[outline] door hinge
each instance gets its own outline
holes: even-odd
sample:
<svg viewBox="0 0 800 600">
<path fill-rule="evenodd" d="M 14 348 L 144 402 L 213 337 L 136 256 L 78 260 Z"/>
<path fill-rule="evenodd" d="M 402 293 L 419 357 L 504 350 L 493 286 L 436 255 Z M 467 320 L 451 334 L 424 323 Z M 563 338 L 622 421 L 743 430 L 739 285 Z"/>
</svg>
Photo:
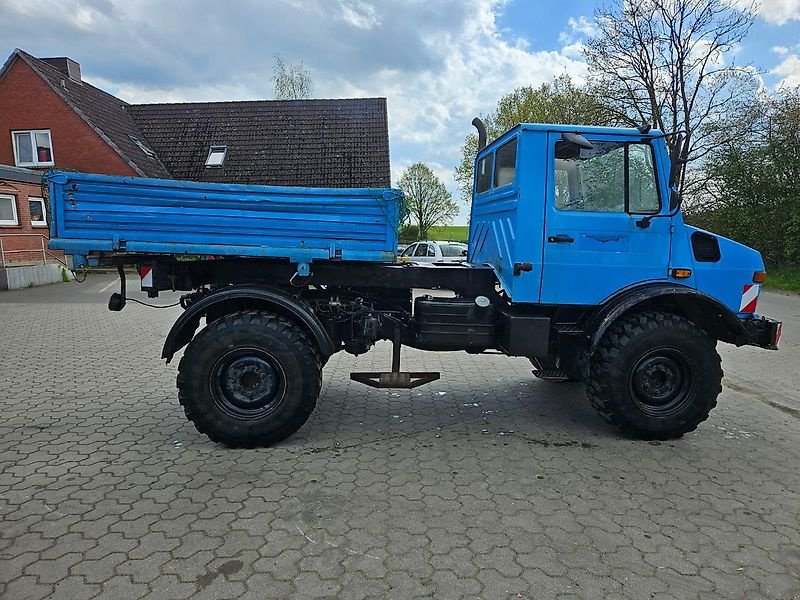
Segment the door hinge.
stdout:
<svg viewBox="0 0 800 600">
<path fill-rule="evenodd" d="M 515 262 L 513 269 L 513 276 L 519 276 L 523 272 L 528 272 L 532 271 L 533 267 L 532 263 L 528 262 Z"/>
</svg>

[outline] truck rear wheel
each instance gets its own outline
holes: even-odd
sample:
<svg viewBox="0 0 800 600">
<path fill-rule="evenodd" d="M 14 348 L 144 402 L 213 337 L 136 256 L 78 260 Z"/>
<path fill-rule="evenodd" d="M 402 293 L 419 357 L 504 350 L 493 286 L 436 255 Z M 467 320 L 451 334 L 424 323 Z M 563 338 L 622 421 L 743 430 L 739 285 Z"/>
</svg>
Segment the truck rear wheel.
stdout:
<svg viewBox="0 0 800 600">
<path fill-rule="evenodd" d="M 287 438 L 303 425 L 314 410 L 321 387 L 321 365 L 316 347 L 301 328 L 281 317 L 260 311 L 245 311 L 227 315 L 211 323 L 192 340 L 179 363 L 177 381 L 180 402 L 188 419 L 213 441 L 234 447 L 268 446 Z"/>
<path fill-rule="evenodd" d="M 691 322 L 681 317 L 667 313 L 647 312 L 624 317 L 606 332 L 592 358 L 587 390 L 590 401 L 604 419 L 625 433 L 644 439 L 672 439 L 692 431 L 704 420 L 715 406 L 721 387 L 722 372 L 720 359 L 713 339 Z"/>
</svg>

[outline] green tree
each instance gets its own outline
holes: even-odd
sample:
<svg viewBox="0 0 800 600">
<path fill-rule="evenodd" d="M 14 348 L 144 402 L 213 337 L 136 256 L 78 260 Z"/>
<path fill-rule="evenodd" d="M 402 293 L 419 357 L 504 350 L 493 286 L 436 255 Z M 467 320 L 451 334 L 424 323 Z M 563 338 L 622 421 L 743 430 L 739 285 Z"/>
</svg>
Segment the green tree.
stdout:
<svg viewBox="0 0 800 600">
<path fill-rule="evenodd" d="M 701 202 L 690 203 L 685 212 L 689 222 L 725 235 L 760 250 L 768 264 L 775 266 L 800 266 L 800 89 L 793 89 L 763 100 L 757 106 L 758 119 L 751 133 L 717 149 L 706 160 L 703 169 L 705 177 Z"/>
<path fill-rule="evenodd" d="M 666 138 L 671 152 L 685 161 L 700 161 L 716 148 L 724 145 L 739 135 L 739 128 L 730 125 L 740 123 L 742 109 L 753 103 L 759 88 L 759 79 L 752 67 L 735 65 L 730 55 L 746 36 L 755 17 L 754 2 L 743 9 L 729 0 L 609 0 L 594 13 L 598 33 L 587 41 L 585 53 L 593 89 L 619 122 L 632 126 L 648 123 L 664 131 L 684 130 L 686 134 L 679 147 L 677 137 Z"/>
<path fill-rule="evenodd" d="M 273 69 L 273 74 L 272 81 L 274 85 L 274 96 L 276 100 L 290 100 L 307 99 L 311 97 L 312 93 L 312 82 L 310 74 L 302 62 L 287 65 L 279 54 L 276 54 Z"/>
<path fill-rule="evenodd" d="M 432 171 L 428 166 L 420 162 L 408 167 L 402 174 L 398 183 L 398 187 L 403 190 L 410 220 L 418 226 L 420 239 L 427 239 L 428 231 L 431 226 L 449 224 L 458 213 L 458 206 L 444 184 Z"/>
<path fill-rule="evenodd" d="M 537 87 L 527 86 L 519 88 L 501 98 L 495 110 L 482 118 L 486 126 L 489 140 L 493 139 L 520 123 L 549 123 L 601 125 L 610 123 L 610 115 L 602 103 L 593 95 L 577 85 L 565 74 Z M 462 159 L 455 169 L 455 179 L 458 184 L 462 199 L 468 203 L 471 199 L 475 157 L 477 152 L 477 135 L 473 132 L 467 136 L 461 149 Z"/>
</svg>

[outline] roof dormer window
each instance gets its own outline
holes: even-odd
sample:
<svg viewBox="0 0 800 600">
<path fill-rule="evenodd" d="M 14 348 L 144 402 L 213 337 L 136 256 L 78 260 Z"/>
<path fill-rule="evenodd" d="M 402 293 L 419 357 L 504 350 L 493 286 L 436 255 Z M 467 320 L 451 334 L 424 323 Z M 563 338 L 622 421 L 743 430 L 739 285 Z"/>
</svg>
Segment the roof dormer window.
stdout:
<svg viewBox="0 0 800 600">
<path fill-rule="evenodd" d="M 156 153 L 135 136 L 129 134 L 129 137 L 140 149 L 144 154 L 150 158 L 156 159 Z"/>
<path fill-rule="evenodd" d="M 223 145 L 213 145 L 210 146 L 208 155 L 205 164 L 205 168 L 222 168 L 227 152 L 227 146 Z"/>
</svg>

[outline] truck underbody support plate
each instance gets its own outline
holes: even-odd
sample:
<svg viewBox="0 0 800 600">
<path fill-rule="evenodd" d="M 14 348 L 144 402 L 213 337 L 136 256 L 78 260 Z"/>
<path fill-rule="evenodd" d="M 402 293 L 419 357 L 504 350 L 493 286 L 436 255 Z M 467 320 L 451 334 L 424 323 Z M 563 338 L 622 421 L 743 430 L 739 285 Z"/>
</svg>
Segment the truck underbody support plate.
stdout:
<svg viewBox="0 0 800 600">
<path fill-rule="evenodd" d="M 400 372 L 400 352 L 402 344 L 402 332 L 400 326 L 395 326 L 393 344 L 392 367 L 391 372 L 351 372 L 350 379 L 375 388 L 394 388 L 411 389 L 440 379 L 440 372 Z"/>
<path fill-rule="evenodd" d="M 356 381 L 375 388 L 396 388 L 411 389 L 437 380 L 441 377 L 439 372 L 354 372 L 350 374 L 351 380 Z"/>
</svg>

